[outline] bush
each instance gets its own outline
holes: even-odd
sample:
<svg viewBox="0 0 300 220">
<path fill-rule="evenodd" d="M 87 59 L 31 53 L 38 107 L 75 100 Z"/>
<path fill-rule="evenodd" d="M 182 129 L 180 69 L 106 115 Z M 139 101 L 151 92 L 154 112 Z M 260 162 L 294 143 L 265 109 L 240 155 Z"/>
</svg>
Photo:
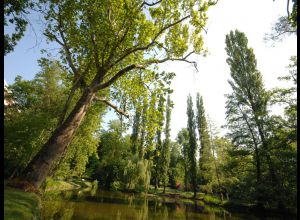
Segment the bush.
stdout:
<svg viewBox="0 0 300 220">
<path fill-rule="evenodd" d="M 121 182 L 119 181 L 114 181 L 111 185 L 111 190 L 116 191 L 120 190 L 121 188 Z"/>
</svg>

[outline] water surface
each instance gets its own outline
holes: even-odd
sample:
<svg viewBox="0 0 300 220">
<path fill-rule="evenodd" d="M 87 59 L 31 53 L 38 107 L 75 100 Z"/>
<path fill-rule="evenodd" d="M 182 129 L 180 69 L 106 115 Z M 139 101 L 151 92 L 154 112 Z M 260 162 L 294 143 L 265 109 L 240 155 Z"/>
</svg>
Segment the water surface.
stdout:
<svg viewBox="0 0 300 220">
<path fill-rule="evenodd" d="M 270 216 L 256 215 L 248 213 L 230 212 L 225 209 L 218 207 L 209 206 L 200 201 L 195 202 L 191 200 L 182 200 L 153 196 L 130 193 L 99 191 L 76 191 L 68 191 L 52 193 L 48 193 L 43 196 L 42 205 L 42 215 L 43 219 L 70 219 L 74 220 L 95 219 L 116 220 L 120 219 L 131 220 L 143 220 L 186 219 L 186 220 L 201 219 L 217 220 L 222 219 L 233 219 L 237 220 L 244 219 L 284 219 L 283 217 L 277 216 Z"/>
</svg>

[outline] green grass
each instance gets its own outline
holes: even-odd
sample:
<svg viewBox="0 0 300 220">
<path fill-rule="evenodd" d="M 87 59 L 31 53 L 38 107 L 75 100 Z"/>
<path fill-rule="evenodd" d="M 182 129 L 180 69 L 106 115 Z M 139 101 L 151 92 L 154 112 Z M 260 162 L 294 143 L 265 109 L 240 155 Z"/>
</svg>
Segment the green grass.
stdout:
<svg viewBox="0 0 300 220">
<path fill-rule="evenodd" d="M 50 178 L 48 178 L 47 177 L 45 185 L 46 183 L 45 191 L 56 191 L 69 190 L 74 189 L 80 187 L 80 186 L 76 184 L 71 182 L 67 182 L 62 180 L 54 180 Z"/>
<path fill-rule="evenodd" d="M 204 200 L 205 203 L 212 205 L 216 205 L 220 206 L 218 205 L 223 205 L 224 202 L 220 199 L 216 197 L 209 195 L 205 195 L 203 200 Z"/>
<path fill-rule="evenodd" d="M 194 199 L 193 196 L 194 196 L 193 192 L 187 191 L 189 192 L 187 192 L 180 190 L 174 189 L 167 187 L 166 188 L 165 194 L 161 193 L 163 192 L 163 188 L 162 187 L 158 187 L 156 190 L 155 188 L 151 186 L 149 190 L 148 189 L 148 194 L 151 194 L 159 196 L 170 195 L 178 195 L 179 198 L 184 199 Z M 197 200 L 203 200 L 204 196 L 204 193 L 197 192 L 196 197 Z"/>
<path fill-rule="evenodd" d="M 7 220 L 28 220 L 39 219 L 40 213 L 40 206 L 41 202 L 39 196 L 33 193 L 29 193 L 16 189 L 5 187 L 4 190 L 4 219 Z"/>
</svg>

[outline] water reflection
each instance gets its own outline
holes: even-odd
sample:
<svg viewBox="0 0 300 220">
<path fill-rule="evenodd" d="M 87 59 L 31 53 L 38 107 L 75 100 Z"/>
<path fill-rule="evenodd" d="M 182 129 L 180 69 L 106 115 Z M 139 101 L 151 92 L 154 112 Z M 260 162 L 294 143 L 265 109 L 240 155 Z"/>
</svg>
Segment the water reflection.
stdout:
<svg viewBox="0 0 300 220">
<path fill-rule="evenodd" d="M 234 213 L 230 213 L 224 209 L 205 205 L 202 201 L 180 200 L 129 193 L 114 192 L 96 191 L 92 192 L 82 191 L 67 191 L 59 193 L 48 193 L 43 196 L 43 203 L 42 215 L 44 219 L 72 219 L 76 220 L 87 219 L 135 219 L 140 220 L 157 219 L 161 220 L 168 219 L 185 219 L 189 220 L 196 219 L 209 219 L 213 220 L 224 219 L 261 219 L 254 216 L 249 216 L 249 214 Z"/>
</svg>

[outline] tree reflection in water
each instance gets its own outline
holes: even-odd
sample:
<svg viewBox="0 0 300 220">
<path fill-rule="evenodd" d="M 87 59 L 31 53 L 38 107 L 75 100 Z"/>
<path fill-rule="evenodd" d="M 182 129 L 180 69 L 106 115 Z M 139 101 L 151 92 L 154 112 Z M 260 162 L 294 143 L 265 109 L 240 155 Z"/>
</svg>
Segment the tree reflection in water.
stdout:
<svg viewBox="0 0 300 220">
<path fill-rule="evenodd" d="M 209 206 L 200 201 L 184 200 L 179 200 L 161 197 L 157 197 L 131 193 L 111 192 L 100 191 L 94 192 L 81 192 L 81 193 L 69 191 L 59 193 L 48 193 L 43 196 L 42 203 L 42 215 L 43 219 L 64 219 L 80 220 L 83 219 L 130 219 L 143 220 L 152 219 L 156 220 L 173 219 L 187 219 L 185 220 L 196 219 L 242 219 L 248 218 L 255 219 L 260 219 L 248 214 L 234 213 L 230 213 L 224 209 Z"/>
</svg>

